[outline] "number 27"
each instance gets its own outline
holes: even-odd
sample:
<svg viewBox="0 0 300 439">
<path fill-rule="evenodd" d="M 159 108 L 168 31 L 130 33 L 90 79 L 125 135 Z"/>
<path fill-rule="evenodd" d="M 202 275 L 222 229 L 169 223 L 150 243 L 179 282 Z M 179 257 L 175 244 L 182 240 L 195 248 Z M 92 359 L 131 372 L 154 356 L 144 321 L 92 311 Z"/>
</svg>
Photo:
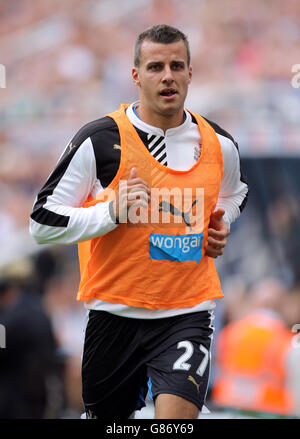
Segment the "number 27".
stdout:
<svg viewBox="0 0 300 439">
<path fill-rule="evenodd" d="M 194 345 L 189 341 L 185 340 L 178 343 L 177 346 L 178 349 L 183 348 L 186 350 L 175 362 L 173 366 L 173 370 L 184 370 L 188 371 L 192 365 L 186 362 L 193 356 L 194 350 Z M 204 355 L 204 356 L 196 372 L 196 374 L 202 377 L 207 367 L 210 358 L 210 354 L 208 350 L 204 346 L 200 344 L 199 349 Z"/>
</svg>

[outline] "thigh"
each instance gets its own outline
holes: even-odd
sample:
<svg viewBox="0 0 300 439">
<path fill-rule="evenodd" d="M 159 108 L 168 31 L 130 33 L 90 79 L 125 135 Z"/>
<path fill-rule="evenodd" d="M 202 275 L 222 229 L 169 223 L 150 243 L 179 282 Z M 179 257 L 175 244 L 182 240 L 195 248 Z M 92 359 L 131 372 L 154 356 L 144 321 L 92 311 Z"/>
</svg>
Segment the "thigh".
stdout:
<svg viewBox="0 0 300 439">
<path fill-rule="evenodd" d="M 152 358 L 148 363 L 149 389 L 154 401 L 159 394 L 172 394 L 183 398 L 193 403 L 201 410 L 205 400 L 208 386 L 210 366 L 210 351 L 211 339 L 213 330 L 211 326 L 211 314 L 208 312 L 200 312 L 187 315 L 178 319 L 178 329 L 176 332 L 176 322 L 172 324 L 173 331 L 171 336 L 162 343 L 161 348 L 161 352 Z"/>
<path fill-rule="evenodd" d="M 82 390 L 83 400 L 88 417 L 107 418 L 128 418 L 138 405 L 144 406 L 140 395 L 141 388 L 146 387 L 146 368 L 139 360 L 139 321 L 116 316 L 106 312 L 92 310 L 89 314 L 89 318 L 86 330 L 82 363 Z"/>
</svg>

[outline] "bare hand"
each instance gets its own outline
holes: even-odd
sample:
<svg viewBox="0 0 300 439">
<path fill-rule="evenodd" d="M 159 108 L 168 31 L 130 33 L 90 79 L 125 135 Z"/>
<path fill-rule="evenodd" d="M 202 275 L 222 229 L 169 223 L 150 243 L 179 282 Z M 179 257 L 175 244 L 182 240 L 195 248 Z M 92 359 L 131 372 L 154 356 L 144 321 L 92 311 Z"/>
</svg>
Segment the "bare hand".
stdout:
<svg viewBox="0 0 300 439">
<path fill-rule="evenodd" d="M 150 195 L 150 188 L 148 184 L 143 180 L 137 176 L 137 170 L 134 168 L 132 168 L 128 179 L 124 185 L 120 183 L 118 192 L 114 201 L 113 206 L 116 220 L 127 219 L 128 209 L 133 205 L 147 208 L 149 203 Z"/>
<path fill-rule="evenodd" d="M 230 234 L 230 230 L 223 218 L 225 212 L 223 209 L 219 209 L 211 214 L 208 232 L 207 245 L 205 249 L 206 255 L 213 258 L 217 258 L 223 254 L 223 250 L 227 243 L 229 234 Z"/>
</svg>

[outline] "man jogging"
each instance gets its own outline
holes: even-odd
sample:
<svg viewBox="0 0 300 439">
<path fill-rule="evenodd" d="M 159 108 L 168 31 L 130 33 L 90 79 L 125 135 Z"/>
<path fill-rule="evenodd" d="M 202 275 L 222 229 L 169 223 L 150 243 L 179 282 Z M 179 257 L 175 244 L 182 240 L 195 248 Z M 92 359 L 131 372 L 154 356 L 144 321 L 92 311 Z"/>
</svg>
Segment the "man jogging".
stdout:
<svg viewBox="0 0 300 439">
<path fill-rule="evenodd" d="M 184 104 L 192 74 L 188 41 L 181 31 L 167 25 L 156 25 L 140 34 L 136 42 L 132 77 L 139 91 L 139 101 L 129 105 L 121 105 L 120 109 L 81 128 L 64 152 L 56 167 L 37 196 L 31 216 L 30 231 L 38 243 L 79 244 L 81 280 L 77 298 L 83 301 L 90 313 L 86 329 L 82 365 L 83 400 L 88 418 L 129 418 L 136 409 L 142 408 L 148 387 L 154 401 L 156 418 L 196 418 L 204 403 L 208 385 L 212 331 L 212 316 L 215 300 L 223 296 L 213 260 L 222 254 L 228 238 L 231 223 L 238 217 L 246 202 L 248 187 L 242 180 L 237 145 L 229 134 L 214 123 L 185 109 Z"/>
</svg>

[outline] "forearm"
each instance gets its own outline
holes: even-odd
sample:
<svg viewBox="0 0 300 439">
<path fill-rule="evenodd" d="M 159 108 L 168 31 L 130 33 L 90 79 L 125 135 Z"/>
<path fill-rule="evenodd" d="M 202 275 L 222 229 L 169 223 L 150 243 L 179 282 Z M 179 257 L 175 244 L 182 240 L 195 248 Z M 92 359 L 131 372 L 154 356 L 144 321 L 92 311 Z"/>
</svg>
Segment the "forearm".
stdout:
<svg viewBox="0 0 300 439">
<path fill-rule="evenodd" d="M 226 212 L 223 218 L 226 222 L 229 225 L 239 217 L 247 201 L 248 190 L 248 186 L 241 174 L 240 161 L 237 148 L 234 143 L 227 139 L 223 139 L 222 144 L 223 166 L 224 171 L 221 183 L 219 195 L 216 207 L 216 209 L 221 208 Z"/>
<path fill-rule="evenodd" d="M 97 205 L 86 208 L 75 208 L 64 206 L 55 206 L 52 211 L 48 210 L 50 218 L 53 212 L 67 218 L 66 224 L 61 226 L 49 225 L 50 221 L 47 221 L 47 213 L 44 213 L 42 222 L 30 218 L 30 233 L 38 244 L 72 244 L 91 239 L 105 234 L 111 231 L 117 226 L 111 217 L 109 210 L 109 202 L 99 202 Z"/>
<path fill-rule="evenodd" d="M 243 203 L 248 191 L 246 185 L 241 191 L 241 192 L 237 194 L 233 194 L 229 196 L 219 196 L 217 204 L 215 209 L 221 208 L 225 210 L 225 214 L 224 214 L 223 218 L 226 222 L 229 225 L 235 221 L 239 217 L 241 213 L 241 207 Z"/>
</svg>

